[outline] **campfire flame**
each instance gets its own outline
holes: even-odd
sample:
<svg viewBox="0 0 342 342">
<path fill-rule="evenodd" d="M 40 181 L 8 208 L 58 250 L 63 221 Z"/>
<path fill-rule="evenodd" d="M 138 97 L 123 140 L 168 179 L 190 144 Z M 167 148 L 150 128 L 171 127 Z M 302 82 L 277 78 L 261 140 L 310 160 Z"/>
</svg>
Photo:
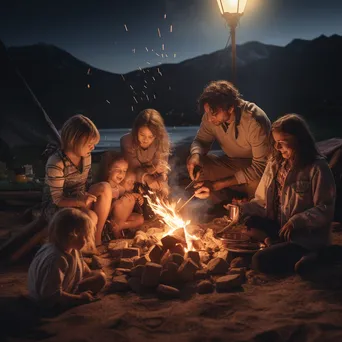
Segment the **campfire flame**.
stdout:
<svg viewBox="0 0 342 342">
<path fill-rule="evenodd" d="M 187 226 L 190 224 L 191 220 L 184 221 L 176 212 L 176 207 L 180 200 L 175 203 L 166 203 L 163 199 L 158 198 L 157 196 L 155 201 L 152 200 L 150 196 L 146 195 L 145 196 L 151 208 L 156 215 L 160 216 L 161 220 L 170 228 L 163 236 L 164 237 L 168 235 L 172 235 L 177 229 L 183 228 L 186 242 L 187 246 L 185 249 L 186 252 L 190 250 L 194 250 L 193 243 L 194 240 L 198 240 L 199 238 L 195 236 L 190 234 L 187 230 Z M 154 194 L 151 192 L 150 190 L 150 194 Z"/>
</svg>

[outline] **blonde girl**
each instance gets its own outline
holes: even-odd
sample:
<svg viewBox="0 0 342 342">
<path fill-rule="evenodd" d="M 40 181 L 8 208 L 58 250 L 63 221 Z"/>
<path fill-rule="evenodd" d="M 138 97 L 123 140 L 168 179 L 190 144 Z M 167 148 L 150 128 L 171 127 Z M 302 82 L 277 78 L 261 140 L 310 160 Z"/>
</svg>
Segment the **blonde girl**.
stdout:
<svg viewBox="0 0 342 342">
<path fill-rule="evenodd" d="M 91 185 L 91 153 L 94 149 L 95 145 L 99 142 L 100 136 L 96 127 L 90 119 L 82 115 L 75 115 L 67 120 L 64 124 L 61 130 L 61 148 L 49 157 L 46 166 L 45 184 L 43 201 L 44 203 L 44 214 L 48 221 L 55 212 L 64 207 L 76 207 L 85 209 L 95 224 L 96 228 L 94 238 L 96 246 L 101 246 L 101 234 L 110 209 L 111 199 L 111 189 L 109 184 L 105 182 Z M 92 251 L 96 252 L 95 247 Z"/>
<path fill-rule="evenodd" d="M 88 215 L 80 210 L 73 208 L 64 208 L 56 213 L 50 222 L 49 227 L 49 242 L 42 246 L 35 256 L 29 268 L 28 275 L 28 285 L 29 295 L 32 300 L 44 307 L 52 308 L 56 306 L 64 306 L 87 303 L 95 300 L 94 294 L 98 292 L 104 287 L 106 280 L 105 274 L 100 271 L 91 271 L 84 262 L 81 256 L 80 251 L 86 243 L 91 237 L 94 224 Z"/>
</svg>

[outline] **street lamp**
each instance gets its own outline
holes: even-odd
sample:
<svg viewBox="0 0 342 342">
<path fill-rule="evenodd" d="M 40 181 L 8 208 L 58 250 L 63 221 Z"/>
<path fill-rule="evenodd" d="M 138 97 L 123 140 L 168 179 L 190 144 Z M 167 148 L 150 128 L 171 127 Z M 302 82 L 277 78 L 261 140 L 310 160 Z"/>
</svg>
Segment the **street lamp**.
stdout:
<svg viewBox="0 0 342 342">
<path fill-rule="evenodd" d="M 234 83 L 236 80 L 236 28 L 238 24 L 240 18 L 243 14 L 248 0 L 217 0 L 218 5 L 222 15 L 226 21 L 230 28 L 231 39 L 232 51 L 232 77 Z"/>
</svg>

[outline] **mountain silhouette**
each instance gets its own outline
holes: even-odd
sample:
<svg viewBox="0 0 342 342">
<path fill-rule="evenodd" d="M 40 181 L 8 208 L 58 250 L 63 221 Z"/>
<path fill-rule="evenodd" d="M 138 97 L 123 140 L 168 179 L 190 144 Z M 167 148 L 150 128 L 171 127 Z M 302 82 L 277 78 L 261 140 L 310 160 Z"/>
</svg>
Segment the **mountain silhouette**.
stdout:
<svg viewBox="0 0 342 342">
<path fill-rule="evenodd" d="M 222 79 L 231 80 L 231 49 L 229 48 L 193 58 L 177 64 L 167 64 L 135 71 L 122 75 L 103 71 L 77 59 L 65 51 L 54 46 L 45 44 L 39 44 L 30 46 L 8 48 L 8 55 L 28 83 L 58 129 L 68 117 L 77 113 L 82 113 L 92 119 L 101 128 L 131 127 L 134 118 L 140 110 L 151 107 L 160 111 L 163 115 L 167 125 L 184 125 L 199 124 L 200 116 L 197 110 L 197 99 L 204 86 L 212 80 Z M 317 138 L 321 139 L 341 134 L 342 88 L 340 80 L 342 76 L 342 36 L 334 35 L 329 37 L 321 36 L 312 40 L 295 39 L 285 47 L 263 44 L 256 41 L 237 46 L 237 86 L 245 99 L 255 102 L 264 109 L 272 120 L 286 113 L 293 112 L 300 114 L 307 118 L 313 129 Z"/>
</svg>

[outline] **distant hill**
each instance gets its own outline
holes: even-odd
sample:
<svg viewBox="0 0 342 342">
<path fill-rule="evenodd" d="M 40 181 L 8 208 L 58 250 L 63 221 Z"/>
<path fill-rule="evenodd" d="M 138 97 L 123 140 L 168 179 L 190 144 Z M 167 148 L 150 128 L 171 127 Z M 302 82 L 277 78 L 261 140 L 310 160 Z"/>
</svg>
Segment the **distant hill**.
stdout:
<svg viewBox="0 0 342 342">
<path fill-rule="evenodd" d="M 166 64 L 121 75 L 106 72 L 91 66 L 77 59 L 68 53 L 54 46 L 41 44 L 31 46 L 9 48 L 8 53 L 39 99 L 58 128 L 68 117 L 76 113 L 82 113 L 92 118 L 100 128 L 130 127 L 135 116 L 142 109 L 150 107 L 156 108 L 163 114 L 168 125 L 182 125 L 197 124 L 201 121 L 196 108 L 196 101 L 202 89 L 209 81 L 217 79 L 231 79 L 231 52 L 230 48 L 184 61 L 178 64 Z M 242 94 L 247 100 L 256 102 L 273 119 L 287 112 L 296 112 L 307 117 L 313 126 L 318 138 L 323 138 L 335 135 L 342 135 L 342 130 L 339 126 L 342 115 L 342 36 L 334 35 L 330 37 L 322 36 L 310 41 L 297 39 L 284 47 L 268 45 L 257 42 L 246 43 L 237 47 L 238 80 L 237 84 Z"/>
</svg>

